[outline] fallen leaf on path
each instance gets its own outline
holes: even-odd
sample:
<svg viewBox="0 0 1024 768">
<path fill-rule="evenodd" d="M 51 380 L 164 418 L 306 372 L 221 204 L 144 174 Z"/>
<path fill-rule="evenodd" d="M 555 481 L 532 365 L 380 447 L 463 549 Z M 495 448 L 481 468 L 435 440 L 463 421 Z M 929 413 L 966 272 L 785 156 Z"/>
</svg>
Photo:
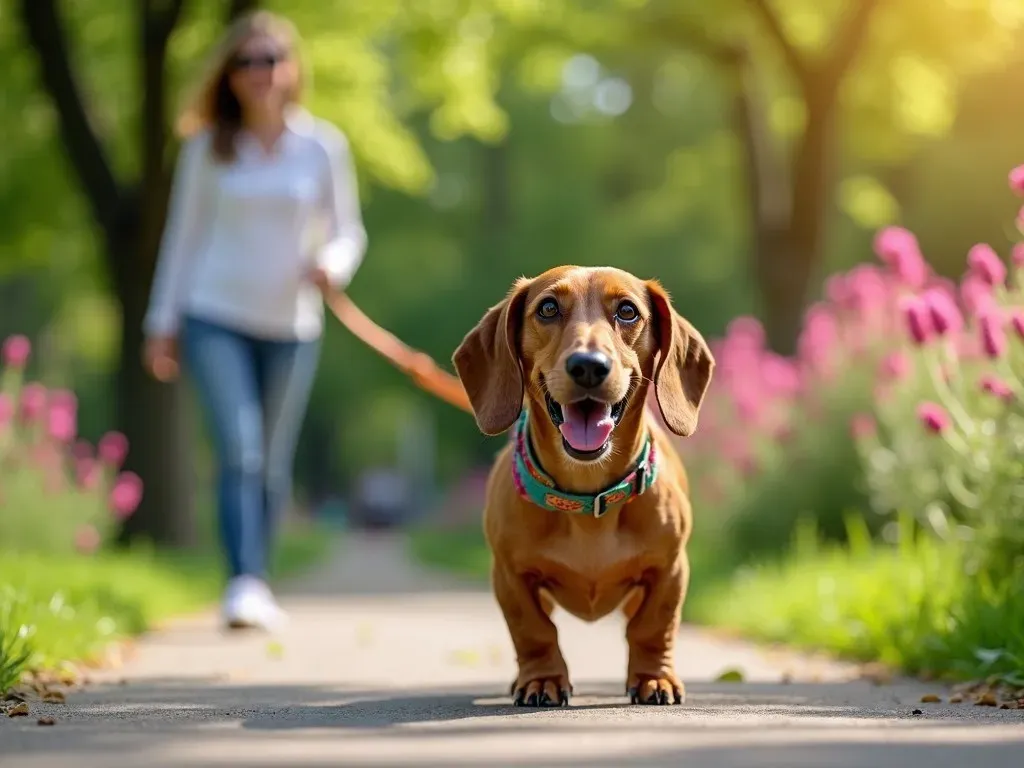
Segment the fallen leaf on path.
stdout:
<svg viewBox="0 0 1024 768">
<path fill-rule="evenodd" d="M 10 718 L 26 716 L 29 714 L 29 705 L 25 702 L 20 702 L 7 711 L 7 716 Z"/>
<path fill-rule="evenodd" d="M 914 709 L 912 712 L 913 715 L 922 715 L 923 711 L 919 709 Z"/>
<path fill-rule="evenodd" d="M 453 663 L 462 666 L 477 666 L 480 662 L 481 658 L 479 653 L 471 650 L 457 650 L 452 653 L 450 657 Z"/>
<path fill-rule="evenodd" d="M 37 724 L 41 726 L 53 726 L 56 722 L 55 718 L 48 716 L 44 716 L 37 719 Z"/>
<path fill-rule="evenodd" d="M 920 701 L 923 703 L 940 703 L 942 700 L 938 695 L 931 693 L 922 695 Z"/>
<path fill-rule="evenodd" d="M 267 646 L 267 654 L 272 658 L 282 658 L 284 654 L 284 647 L 279 641 L 270 641 Z"/>
<path fill-rule="evenodd" d="M 373 637 L 373 629 L 371 625 L 367 624 L 359 624 L 356 629 L 356 635 L 357 643 L 362 646 L 367 646 L 371 644 Z"/>
<path fill-rule="evenodd" d="M 57 703 L 62 704 L 66 703 L 66 697 L 63 692 L 55 690 L 51 690 L 44 693 L 42 697 L 42 701 L 49 703 Z"/>
<path fill-rule="evenodd" d="M 959 693 L 951 696 L 949 700 L 950 703 L 963 703 L 963 696 Z"/>
<path fill-rule="evenodd" d="M 976 706 L 990 706 L 994 707 L 998 705 L 998 703 L 995 697 L 992 693 L 984 693 L 974 701 Z"/>
<path fill-rule="evenodd" d="M 744 675 L 742 671 L 736 668 L 731 668 L 722 672 L 715 678 L 715 682 L 744 682 Z"/>
</svg>

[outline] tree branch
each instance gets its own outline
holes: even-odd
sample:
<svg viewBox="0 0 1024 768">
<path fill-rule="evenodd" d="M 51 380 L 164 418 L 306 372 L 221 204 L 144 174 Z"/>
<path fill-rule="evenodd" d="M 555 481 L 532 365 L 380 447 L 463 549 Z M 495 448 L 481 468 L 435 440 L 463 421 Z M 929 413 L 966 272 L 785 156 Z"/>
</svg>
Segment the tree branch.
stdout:
<svg viewBox="0 0 1024 768">
<path fill-rule="evenodd" d="M 846 19 L 832 36 L 831 53 L 824 67 L 826 82 L 832 83 L 833 87 L 842 79 L 860 50 L 865 39 L 873 14 L 879 5 L 879 0 L 857 0 L 854 7 L 847 15 Z"/>
<path fill-rule="evenodd" d="M 809 68 L 804 58 L 787 36 L 778 17 L 770 6 L 768 0 L 748 0 L 754 11 L 761 19 L 772 38 L 781 51 L 791 72 L 800 83 L 802 87 L 807 87 L 809 79 Z"/>
<path fill-rule="evenodd" d="M 21 16 L 28 39 L 38 58 L 42 83 L 51 100 L 58 115 L 59 131 L 70 161 L 83 188 L 95 219 L 109 234 L 115 223 L 120 203 L 121 189 L 98 136 L 91 125 L 82 96 L 72 72 L 68 41 L 53 0 L 21 0 Z"/>
</svg>

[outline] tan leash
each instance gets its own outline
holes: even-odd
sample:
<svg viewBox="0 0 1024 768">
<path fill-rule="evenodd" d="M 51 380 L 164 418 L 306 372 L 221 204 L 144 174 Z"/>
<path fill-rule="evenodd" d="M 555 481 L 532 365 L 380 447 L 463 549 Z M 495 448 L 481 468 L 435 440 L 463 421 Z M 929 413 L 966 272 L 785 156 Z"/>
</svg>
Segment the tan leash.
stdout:
<svg viewBox="0 0 1024 768">
<path fill-rule="evenodd" d="M 427 354 L 410 347 L 366 316 L 344 293 L 328 289 L 324 295 L 325 301 L 337 319 L 358 338 L 388 360 L 409 377 L 421 388 L 450 404 L 468 413 L 473 413 L 469 399 L 460 379 L 442 368 Z"/>
</svg>

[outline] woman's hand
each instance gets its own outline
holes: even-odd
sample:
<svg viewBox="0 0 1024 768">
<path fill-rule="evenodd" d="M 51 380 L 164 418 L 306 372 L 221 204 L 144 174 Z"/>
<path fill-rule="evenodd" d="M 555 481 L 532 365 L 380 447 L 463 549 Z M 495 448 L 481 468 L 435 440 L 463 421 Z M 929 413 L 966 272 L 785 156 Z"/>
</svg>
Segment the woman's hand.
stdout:
<svg viewBox="0 0 1024 768">
<path fill-rule="evenodd" d="M 150 374 L 159 381 L 167 383 L 175 380 L 179 372 L 179 360 L 177 340 L 174 336 L 159 336 L 157 337 L 148 337 L 145 342 L 143 355 L 145 367 Z"/>
<path fill-rule="evenodd" d="M 331 280 L 326 270 L 323 267 L 317 266 L 310 270 L 308 277 L 318 288 L 325 296 L 332 288 Z"/>
</svg>

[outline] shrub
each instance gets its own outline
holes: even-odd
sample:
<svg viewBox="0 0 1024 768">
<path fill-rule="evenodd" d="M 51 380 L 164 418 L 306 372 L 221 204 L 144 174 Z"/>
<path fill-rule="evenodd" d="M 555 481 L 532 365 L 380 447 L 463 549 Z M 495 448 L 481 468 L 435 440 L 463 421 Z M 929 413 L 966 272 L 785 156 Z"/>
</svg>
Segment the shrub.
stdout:
<svg viewBox="0 0 1024 768">
<path fill-rule="evenodd" d="M 1024 552 L 1024 368 L 1024 242 L 1013 249 L 1010 270 L 990 245 L 978 244 L 967 254 L 967 269 L 959 284 L 937 275 L 922 254 L 914 234 L 897 226 L 878 232 L 873 247 L 881 264 L 863 264 L 827 280 L 825 298 L 808 309 L 795 356 L 781 357 L 766 349 L 760 323 L 746 316 L 733 321 L 724 338 L 711 343 L 719 365 L 696 436 L 679 444 L 686 456 L 703 525 L 716 520 L 726 543 L 745 558 L 758 553 L 785 551 L 801 518 L 810 518 L 826 538 L 845 538 L 844 517 L 854 509 L 868 510 L 868 530 L 895 538 L 895 514 L 905 510 L 942 540 L 969 540 L 966 567 L 991 567 L 1000 573 L 1016 572 Z M 1011 174 L 1011 188 L 1024 176 L 1024 166 Z M 1024 208 L 1017 226 L 1024 227 Z"/>
<path fill-rule="evenodd" d="M 874 410 L 877 429 L 864 429 L 858 442 L 874 511 L 888 515 L 905 508 L 940 539 L 969 541 L 967 567 L 1004 575 L 1024 568 L 1024 395 L 1024 269 L 1024 244 L 1013 248 L 1010 270 L 988 244 L 978 244 L 969 251 L 966 272 L 958 285 L 948 284 L 906 293 L 901 306 L 904 329 L 899 352 L 907 362 L 900 376 L 877 394 Z M 912 241 L 904 235 L 902 248 Z"/>
<path fill-rule="evenodd" d="M 2 344 L 0 378 L 0 549 L 72 554 L 93 552 L 110 539 L 117 526 L 135 511 L 142 497 L 143 482 L 135 473 L 120 470 L 128 450 L 127 439 L 117 431 L 105 434 L 94 447 L 77 436 L 77 399 L 70 390 L 48 389 L 38 382 L 24 382 L 24 372 L 32 349 L 27 337 L 11 336 Z"/>
</svg>

